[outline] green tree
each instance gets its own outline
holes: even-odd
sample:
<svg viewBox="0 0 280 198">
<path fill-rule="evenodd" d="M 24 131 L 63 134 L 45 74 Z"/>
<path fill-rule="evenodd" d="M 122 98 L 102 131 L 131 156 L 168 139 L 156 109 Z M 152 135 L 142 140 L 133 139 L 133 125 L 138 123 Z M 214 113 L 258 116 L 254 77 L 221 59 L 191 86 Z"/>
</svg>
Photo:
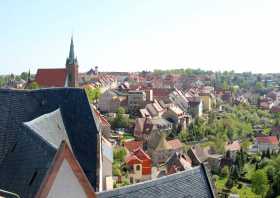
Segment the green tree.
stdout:
<svg viewBox="0 0 280 198">
<path fill-rule="evenodd" d="M 221 171 L 221 177 L 228 177 L 229 173 L 229 167 L 228 166 L 224 166 Z"/>
<path fill-rule="evenodd" d="M 259 90 L 264 88 L 264 84 L 261 82 L 257 82 L 256 85 L 256 89 L 260 89 Z"/>
<path fill-rule="evenodd" d="M 271 182 L 272 183 L 274 179 L 275 173 L 275 168 L 272 166 L 268 166 L 266 169 L 267 179 L 268 177 L 269 182 Z"/>
<path fill-rule="evenodd" d="M 129 125 L 129 118 L 123 114 L 125 114 L 125 112 L 124 108 L 120 107 L 119 107 L 116 112 L 116 116 L 112 123 L 112 127 L 115 128 L 127 128 Z"/>
<path fill-rule="evenodd" d="M 94 88 L 86 87 L 85 89 L 89 102 L 92 103 L 96 101 L 101 95 L 101 93 L 100 88 Z"/>
<path fill-rule="evenodd" d="M 28 72 L 23 72 L 20 74 L 20 78 L 26 81 L 28 80 L 28 74 L 29 76 Z"/>
<path fill-rule="evenodd" d="M 278 170 L 275 174 L 273 178 L 273 182 L 272 186 L 274 194 L 279 195 L 280 193 L 280 170 Z"/>
<path fill-rule="evenodd" d="M 260 196 L 265 197 L 266 194 L 269 189 L 268 180 L 267 176 L 263 170 L 258 170 L 252 175 L 251 179 L 252 183 L 252 191 L 256 193 L 258 195 L 262 195 Z"/>
<path fill-rule="evenodd" d="M 185 142 L 186 142 L 188 137 L 188 133 L 186 129 L 185 130 L 181 130 L 179 134 L 178 135 L 179 140 L 180 138 L 180 141 Z"/>
<path fill-rule="evenodd" d="M 112 170 L 113 168 L 112 172 L 113 170 L 113 175 L 116 176 L 121 176 L 121 170 L 120 163 L 113 163 Z"/>
<path fill-rule="evenodd" d="M 123 162 L 125 157 L 127 153 L 125 149 L 126 148 L 120 147 L 116 147 L 113 152 L 113 154 L 114 160 L 118 161 Z"/>
<path fill-rule="evenodd" d="M 244 140 L 243 142 L 242 140 L 241 147 L 242 149 L 246 151 L 248 150 L 251 144 L 252 143 L 248 140 Z"/>
<path fill-rule="evenodd" d="M 33 89 L 31 90 L 35 89 L 39 89 L 40 88 L 38 84 L 36 82 L 32 82 L 28 84 L 25 88 L 26 89 Z"/>
</svg>

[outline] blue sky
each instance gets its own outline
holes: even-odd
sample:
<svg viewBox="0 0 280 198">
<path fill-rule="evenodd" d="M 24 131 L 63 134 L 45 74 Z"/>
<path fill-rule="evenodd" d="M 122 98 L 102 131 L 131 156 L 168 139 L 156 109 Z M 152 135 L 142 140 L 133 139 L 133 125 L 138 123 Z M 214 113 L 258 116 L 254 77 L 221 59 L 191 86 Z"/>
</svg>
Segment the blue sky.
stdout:
<svg viewBox="0 0 280 198">
<path fill-rule="evenodd" d="M 68 0 L 47 0 L 43 1 L 37 0 L 13 0 L 0 2 L 0 46 L 0 73 L 19 73 L 30 69 L 34 74 L 38 68 L 64 67 L 66 58 L 68 54 L 71 34 L 74 34 L 75 51 L 80 65 L 80 71 L 86 71 L 97 64 L 103 71 L 133 71 L 175 68 L 200 68 L 210 70 L 226 70 L 264 72 L 280 72 L 280 27 L 279 23 L 280 15 L 280 0 L 274 0 L 87 0 L 72 1 Z"/>
</svg>

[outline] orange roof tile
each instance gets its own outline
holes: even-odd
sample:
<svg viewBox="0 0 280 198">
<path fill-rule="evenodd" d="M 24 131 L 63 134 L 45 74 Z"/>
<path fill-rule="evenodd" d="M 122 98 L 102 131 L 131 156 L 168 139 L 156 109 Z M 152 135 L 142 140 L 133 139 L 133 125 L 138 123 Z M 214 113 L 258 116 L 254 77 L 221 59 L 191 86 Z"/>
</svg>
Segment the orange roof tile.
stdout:
<svg viewBox="0 0 280 198">
<path fill-rule="evenodd" d="M 143 148 L 143 142 L 141 141 L 133 141 L 135 140 L 131 141 L 124 142 L 124 147 L 130 152 L 132 152 L 138 148 L 144 149 Z"/>
<path fill-rule="evenodd" d="M 272 144 L 276 145 L 274 144 L 279 144 L 279 142 L 276 136 L 259 136 L 261 137 L 256 137 L 256 140 L 260 143 L 265 143 Z"/>
</svg>

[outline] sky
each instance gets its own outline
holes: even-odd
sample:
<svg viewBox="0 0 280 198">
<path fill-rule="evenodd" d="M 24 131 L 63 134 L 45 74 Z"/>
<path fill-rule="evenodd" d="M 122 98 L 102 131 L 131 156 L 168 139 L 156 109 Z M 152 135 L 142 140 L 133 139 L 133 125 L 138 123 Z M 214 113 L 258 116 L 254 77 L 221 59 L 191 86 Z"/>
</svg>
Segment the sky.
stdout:
<svg viewBox="0 0 280 198">
<path fill-rule="evenodd" d="M 79 69 L 82 73 L 97 65 L 101 71 L 137 71 L 158 69 L 197 68 L 216 71 L 233 70 L 237 72 L 245 72 L 250 71 L 256 73 L 280 72 L 280 0 L 274 0 L 75 0 L 43 0 L 0 0 L 0 74 L 19 73 L 30 70 L 35 74 L 38 68 L 47 68 L 64 67 L 68 53 L 72 33 L 74 37 L 75 53 L 79 62 Z"/>
</svg>

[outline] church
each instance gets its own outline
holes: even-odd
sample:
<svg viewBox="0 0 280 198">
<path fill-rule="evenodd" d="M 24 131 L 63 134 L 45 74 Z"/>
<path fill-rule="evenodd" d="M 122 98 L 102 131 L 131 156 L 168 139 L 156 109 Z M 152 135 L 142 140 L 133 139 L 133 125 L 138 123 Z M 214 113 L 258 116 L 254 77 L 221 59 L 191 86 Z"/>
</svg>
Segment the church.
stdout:
<svg viewBox="0 0 280 198">
<path fill-rule="evenodd" d="M 52 68 L 38 69 L 36 74 L 35 81 L 39 86 L 44 88 L 47 87 L 77 87 L 79 86 L 78 73 L 78 67 L 79 69 L 77 58 L 76 56 L 75 58 L 73 36 L 71 39 L 70 47 L 69 56 L 66 60 L 66 64 L 65 68 Z"/>
</svg>

